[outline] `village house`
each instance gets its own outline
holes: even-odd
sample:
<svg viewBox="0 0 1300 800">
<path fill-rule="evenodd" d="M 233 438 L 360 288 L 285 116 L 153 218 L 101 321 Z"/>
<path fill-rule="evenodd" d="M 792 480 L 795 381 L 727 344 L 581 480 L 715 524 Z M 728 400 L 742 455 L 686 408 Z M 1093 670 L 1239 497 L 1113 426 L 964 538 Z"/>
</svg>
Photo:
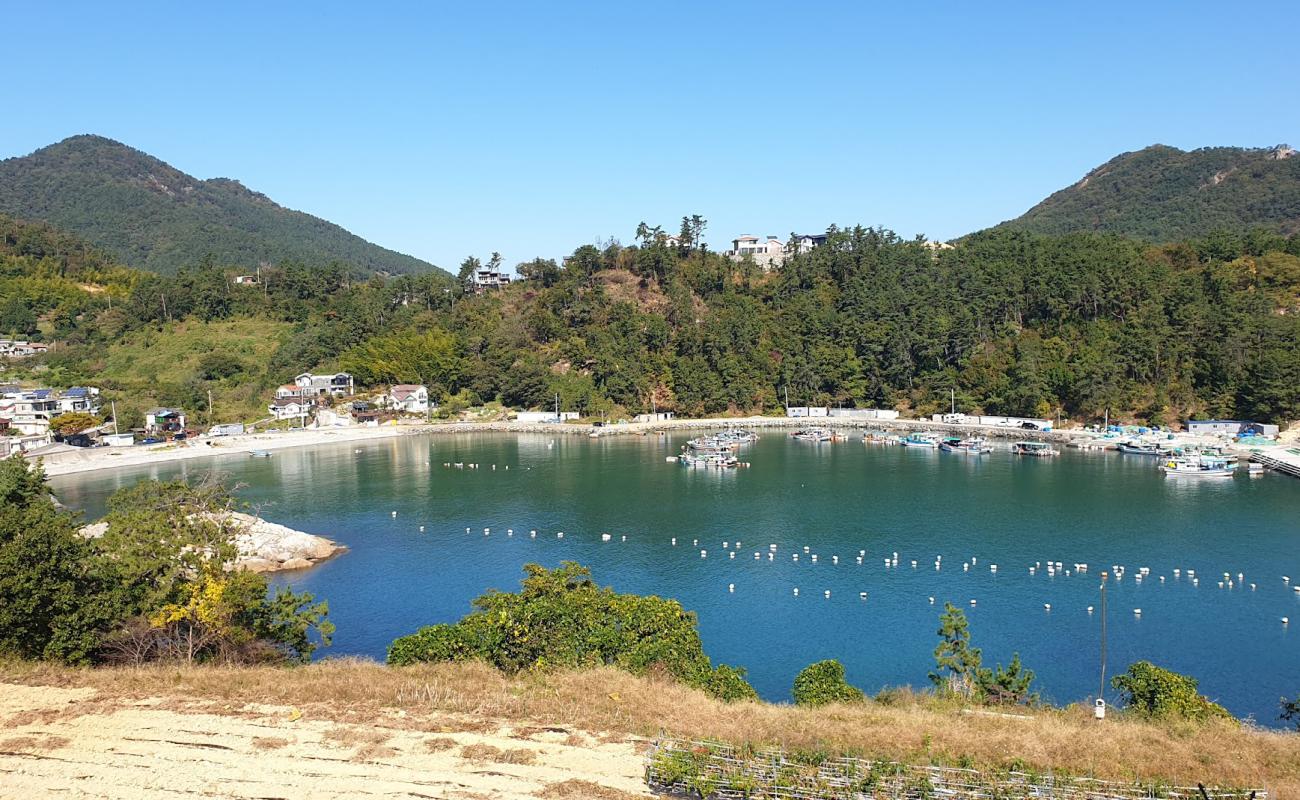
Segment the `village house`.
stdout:
<svg viewBox="0 0 1300 800">
<path fill-rule="evenodd" d="M 277 391 L 277 396 L 268 407 L 268 411 L 274 419 L 280 420 L 304 417 L 311 414 L 316 404 L 314 398 L 303 399 L 299 396 L 280 396 Z"/>
<path fill-rule="evenodd" d="M 98 414 L 100 408 L 98 402 L 99 389 L 90 387 L 75 387 L 62 391 L 43 388 L 24 390 L 17 386 L 0 387 L 0 427 L 7 431 L 6 435 L 43 436 L 48 433 L 51 420 L 61 414 L 75 412 Z"/>
<path fill-rule="evenodd" d="M 349 373 L 343 372 L 331 374 L 313 374 L 305 372 L 295 377 L 294 383 L 301 391 L 299 397 L 304 398 L 328 395 L 336 397 L 345 396 L 350 396 L 354 394 L 354 379 Z M 281 396 L 277 391 L 277 397 Z"/>
<path fill-rule="evenodd" d="M 173 435 L 184 432 L 186 419 L 185 415 L 182 410 L 174 408 L 156 407 L 145 411 L 145 423 L 144 432 L 149 436 L 160 436 Z"/>
<path fill-rule="evenodd" d="M 24 358 L 36 355 L 47 353 L 52 345 L 49 344 L 18 340 L 0 339 L 0 357 L 9 358 Z"/>
<path fill-rule="evenodd" d="M 387 394 L 383 399 L 384 404 L 390 409 L 410 414 L 426 414 L 432 407 L 430 401 L 428 389 L 422 385 L 400 384 L 392 386 Z"/>
</svg>

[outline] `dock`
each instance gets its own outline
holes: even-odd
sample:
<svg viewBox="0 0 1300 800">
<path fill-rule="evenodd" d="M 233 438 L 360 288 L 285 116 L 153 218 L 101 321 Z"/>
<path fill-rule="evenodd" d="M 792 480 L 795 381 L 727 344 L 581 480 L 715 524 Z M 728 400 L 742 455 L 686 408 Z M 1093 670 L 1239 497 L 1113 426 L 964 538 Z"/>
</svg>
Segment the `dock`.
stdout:
<svg viewBox="0 0 1300 800">
<path fill-rule="evenodd" d="M 1286 448 L 1279 447 L 1266 450 L 1251 450 L 1250 457 L 1252 461 L 1262 464 L 1266 467 L 1295 477 L 1300 478 L 1300 448 Z"/>
</svg>

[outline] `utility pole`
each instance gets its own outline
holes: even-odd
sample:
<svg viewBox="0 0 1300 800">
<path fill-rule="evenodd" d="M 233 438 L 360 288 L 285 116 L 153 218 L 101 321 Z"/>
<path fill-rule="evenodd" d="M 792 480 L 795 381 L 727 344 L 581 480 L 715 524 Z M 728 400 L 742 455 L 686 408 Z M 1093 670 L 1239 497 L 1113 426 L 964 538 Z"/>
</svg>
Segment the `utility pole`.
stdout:
<svg viewBox="0 0 1300 800">
<path fill-rule="evenodd" d="M 116 412 L 116 408 L 115 401 L 111 401 L 111 409 L 113 418 L 114 434 L 115 436 L 119 434 L 118 421 L 118 417 Z"/>
<path fill-rule="evenodd" d="M 789 409 L 788 384 L 787 386 L 783 387 L 784 392 L 785 406 L 786 411 L 788 416 Z"/>
<path fill-rule="evenodd" d="M 955 414 L 955 388 L 950 388 L 950 413 Z"/>
<path fill-rule="evenodd" d="M 1106 590 L 1108 573 L 1104 570 L 1101 574 L 1100 597 L 1101 626 L 1100 631 L 1100 680 L 1098 698 L 1104 698 L 1105 688 L 1107 650 L 1106 631 Z"/>
<path fill-rule="evenodd" d="M 212 393 L 210 389 L 207 391 L 208 403 L 208 423 L 210 426 L 213 422 L 213 404 Z"/>
</svg>

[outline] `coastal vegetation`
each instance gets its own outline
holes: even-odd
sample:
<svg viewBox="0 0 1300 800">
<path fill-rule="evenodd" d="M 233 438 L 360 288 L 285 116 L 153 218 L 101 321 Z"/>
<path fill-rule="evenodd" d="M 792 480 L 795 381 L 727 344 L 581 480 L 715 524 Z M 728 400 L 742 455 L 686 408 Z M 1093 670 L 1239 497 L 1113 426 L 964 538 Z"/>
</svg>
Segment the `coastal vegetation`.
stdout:
<svg viewBox="0 0 1300 800">
<path fill-rule="evenodd" d="M 227 491 L 218 484 L 144 481 L 115 493 L 110 502 L 105 534 L 95 539 L 83 535 L 76 515 L 56 505 L 40 468 L 17 455 L 0 461 L 0 654 L 72 664 L 165 662 L 172 663 L 275 663 L 308 661 L 318 644 L 328 644 L 333 629 L 326 604 L 283 587 L 270 594 L 265 577 L 233 566 L 236 552 L 226 514 L 235 504 Z"/>
<path fill-rule="evenodd" d="M 826 244 L 792 257 L 773 273 L 648 231 L 634 244 L 582 245 L 560 264 L 542 259 L 520 267 L 533 278 L 474 297 L 438 273 L 356 279 L 340 266 L 287 261 L 263 269 L 258 285 L 233 285 L 231 270 L 214 259 L 190 264 L 168 278 L 109 266 L 48 227 L 6 221 L 0 256 L 0 305 L 20 297 L 58 348 L 10 368 L 10 376 L 63 385 L 96 382 L 109 399 L 187 408 L 195 423 L 258 419 L 272 388 L 304 370 L 348 366 L 364 383 L 423 382 L 450 408 L 493 402 L 520 408 L 560 405 L 593 418 L 667 409 L 685 415 L 774 412 L 784 404 L 892 407 L 912 414 L 947 410 L 951 401 L 966 412 L 1171 424 L 1195 415 L 1286 421 L 1300 416 L 1300 236 L 1221 231 L 1183 244 L 1156 246 L 1102 234 L 1039 235 L 1002 229 L 975 235 L 947 250 L 872 228 L 830 229 Z M 27 280 L 31 274 L 54 275 L 61 291 L 41 295 Z"/>
<path fill-rule="evenodd" d="M 713 666 L 703 650 L 695 615 L 673 600 L 619 593 L 596 585 L 588 569 L 570 561 L 553 570 L 527 563 L 519 593 L 490 592 L 474 600 L 475 611 L 453 624 L 432 625 L 394 641 L 388 651 L 388 664 L 401 665 L 428 662 L 481 660 L 509 674 L 526 670 L 615 666 L 640 675 L 655 669 L 723 700 L 757 699 L 757 694 L 744 678 L 744 671 L 727 665 Z"/>
</svg>

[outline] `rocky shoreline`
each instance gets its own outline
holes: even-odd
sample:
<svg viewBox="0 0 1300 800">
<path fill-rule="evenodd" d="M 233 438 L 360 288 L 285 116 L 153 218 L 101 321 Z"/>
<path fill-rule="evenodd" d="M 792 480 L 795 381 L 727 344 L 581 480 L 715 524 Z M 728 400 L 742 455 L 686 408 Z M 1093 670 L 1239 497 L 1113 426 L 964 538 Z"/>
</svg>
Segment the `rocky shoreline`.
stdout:
<svg viewBox="0 0 1300 800">
<path fill-rule="evenodd" d="M 238 552 L 236 566 L 255 572 L 279 572 L 308 568 L 347 551 L 347 547 L 327 538 L 295 530 L 251 515 L 238 512 L 229 512 L 218 518 L 235 528 L 234 542 Z M 96 538 L 106 533 L 108 523 L 102 521 L 81 527 L 82 536 Z"/>
</svg>

